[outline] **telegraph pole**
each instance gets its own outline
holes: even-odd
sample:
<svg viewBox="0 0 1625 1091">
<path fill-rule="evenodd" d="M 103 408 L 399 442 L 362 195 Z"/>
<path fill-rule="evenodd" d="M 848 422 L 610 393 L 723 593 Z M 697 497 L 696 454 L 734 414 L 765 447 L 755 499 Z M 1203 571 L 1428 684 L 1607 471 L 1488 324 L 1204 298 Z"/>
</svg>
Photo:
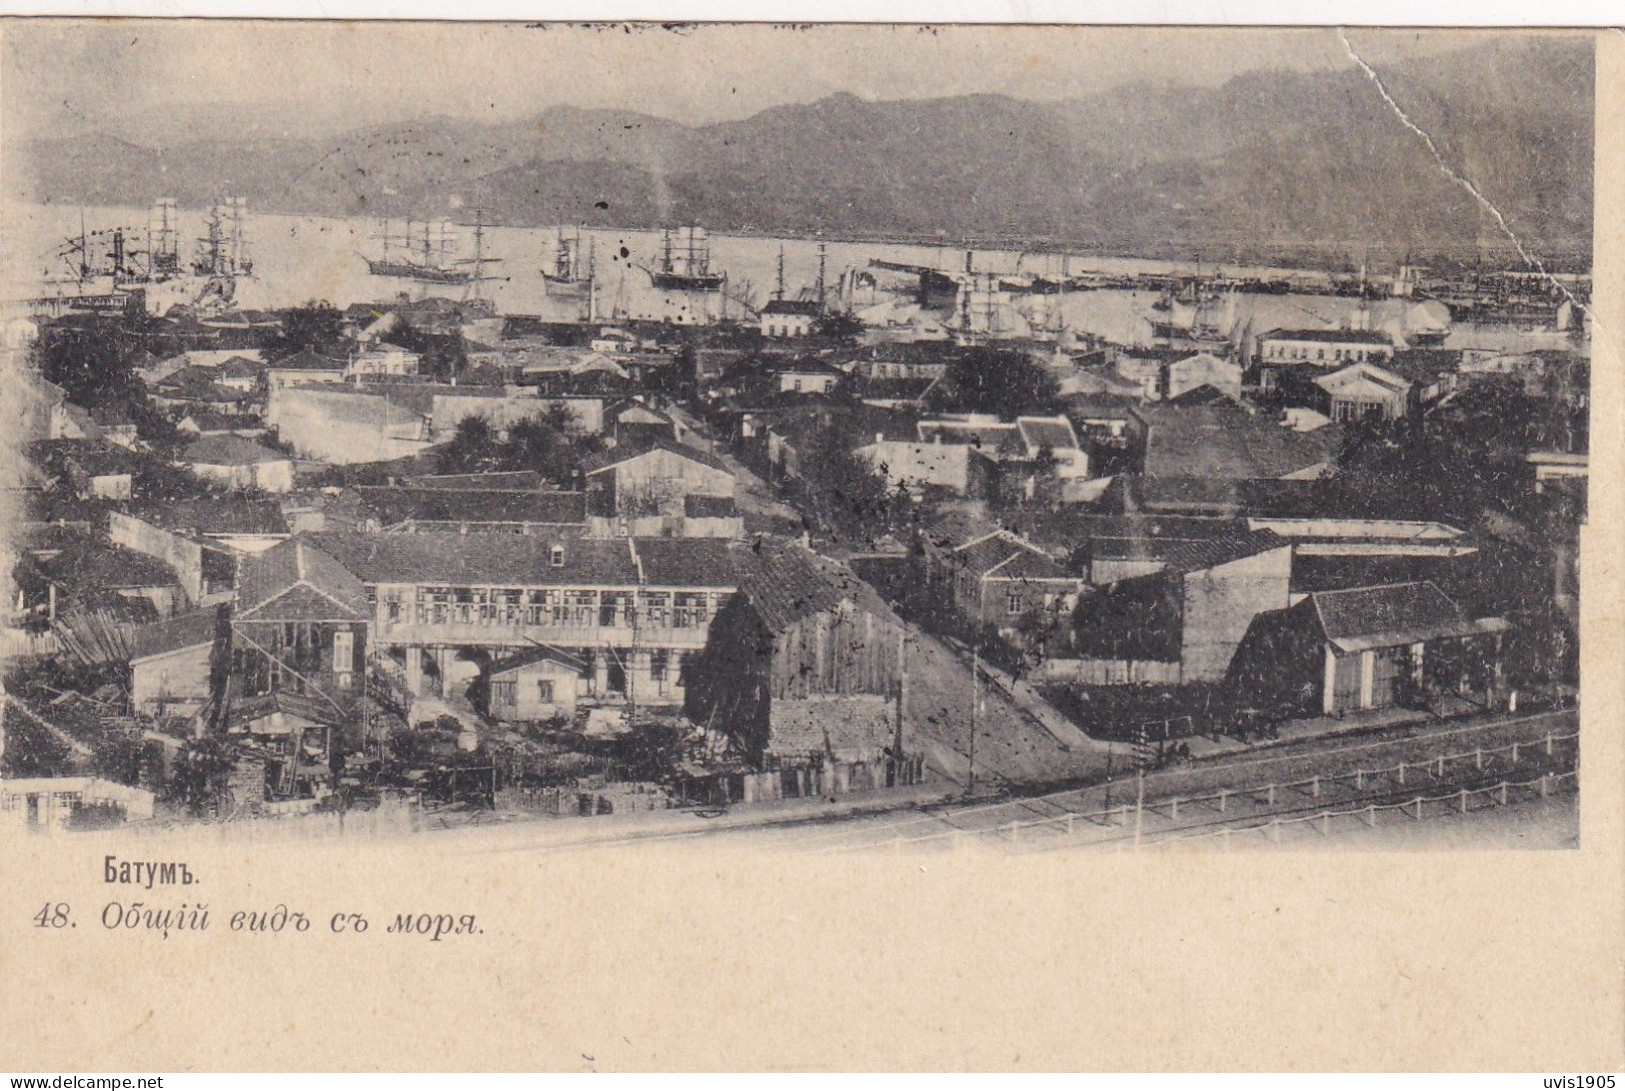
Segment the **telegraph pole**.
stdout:
<svg viewBox="0 0 1625 1091">
<path fill-rule="evenodd" d="M 974 770 L 975 744 L 978 728 L 980 699 L 981 693 L 979 677 L 979 640 L 973 638 L 972 699 L 970 722 L 970 734 L 968 750 L 968 759 L 969 763 L 966 796 L 974 793 Z"/>
<path fill-rule="evenodd" d="M 1136 851 L 1140 848 L 1142 840 L 1143 819 L 1146 733 L 1144 722 L 1137 728 L 1136 745 L 1136 800 L 1133 844 Z"/>
</svg>

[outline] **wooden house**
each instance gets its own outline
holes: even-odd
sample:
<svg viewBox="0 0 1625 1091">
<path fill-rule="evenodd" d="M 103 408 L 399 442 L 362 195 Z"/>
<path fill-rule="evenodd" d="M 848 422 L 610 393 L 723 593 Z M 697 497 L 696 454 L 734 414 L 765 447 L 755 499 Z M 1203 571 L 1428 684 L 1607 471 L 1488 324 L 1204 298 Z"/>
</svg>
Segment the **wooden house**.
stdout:
<svg viewBox="0 0 1625 1091">
<path fill-rule="evenodd" d="M 740 589 L 713 619 L 707 643 L 696 664 L 686 699 L 690 720 L 728 738 L 731 750 L 755 769 L 782 771 L 774 794 L 799 795 L 908 783 L 919 775 L 919 763 L 910 763 L 902 748 L 903 733 L 899 707 L 904 626 L 876 593 L 845 566 L 794 545 L 737 551 Z"/>
</svg>

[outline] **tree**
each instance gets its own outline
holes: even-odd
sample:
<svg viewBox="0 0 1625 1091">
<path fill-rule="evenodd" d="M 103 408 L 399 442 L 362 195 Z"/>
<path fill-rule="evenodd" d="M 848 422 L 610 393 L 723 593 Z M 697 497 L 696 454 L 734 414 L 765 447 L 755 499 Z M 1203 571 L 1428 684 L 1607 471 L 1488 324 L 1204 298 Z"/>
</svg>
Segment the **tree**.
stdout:
<svg viewBox="0 0 1625 1091">
<path fill-rule="evenodd" d="M 827 311 L 817 316 L 812 324 L 811 331 L 813 337 L 831 341 L 846 343 L 854 342 L 864 331 L 864 324 L 849 312 Z"/>
<path fill-rule="evenodd" d="M 218 799 L 226 777 L 235 766 L 237 754 L 230 743 L 214 734 L 187 743 L 177 756 L 167 791 L 170 798 L 184 806 L 194 815 L 205 813 Z"/>
<path fill-rule="evenodd" d="M 500 453 L 496 438 L 490 425 L 483 417 L 471 415 L 458 421 L 453 437 L 438 453 L 438 467 L 441 472 L 465 474 L 493 472 L 499 468 Z"/>
<path fill-rule="evenodd" d="M 907 523 L 911 503 L 907 493 L 893 488 L 868 460 L 854 451 L 840 429 L 824 428 L 814 433 L 798 460 L 802 476 L 809 490 L 808 507 L 816 522 L 831 532 L 869 541 L 899 529 Z"/>
<path fill-rule="evenodd" d="M 438 335 L 422 332 L 397 314 L 396 326 L 387 334 L 387 341 L 421 356 L 420 374 L 442 378 L 460 375 L 467 367 L 466 347 L 460 334 Z"/>
<path fill-rule="evenodd" d="M 281 359 L 308 349 L 323 355 L 331 355 L 343 339 L 344 316 L 330 302 L 312 300 L 302 306 L 291 308 L 283 312 L 282 331 L 268 340 L 265 350 L 268 359 Z"/>
<path fill-rule="evenodd" d="M 973 412 L 992 413 L 1007 420 L 1023 414 L 1045 414 L 1059 411 L 1058 384 L 1049 369 L 1021 352 L 980 347 L 955 358 L 949 365 L 943 380 L 933 387 L 928 398 L 931 409 L 941 412 Z"/>
</svg>

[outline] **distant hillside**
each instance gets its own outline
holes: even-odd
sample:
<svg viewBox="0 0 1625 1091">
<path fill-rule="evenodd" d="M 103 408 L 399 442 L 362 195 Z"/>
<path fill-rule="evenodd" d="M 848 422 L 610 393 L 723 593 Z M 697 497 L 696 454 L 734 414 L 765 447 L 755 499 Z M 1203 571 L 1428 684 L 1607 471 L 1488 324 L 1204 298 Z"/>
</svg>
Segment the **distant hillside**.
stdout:
<svg viewBox="0 0 1625 1091">
<path fill-rule="evenodd" d="M 441 118 L 363 129 L 320 139 L 250 137 L 199 139 L 150 148 L 102 136 L 37 142 L 28 151 L 38 193 L 58 202 L 144 205 L 160 194 L 199 206 L 226 187 L 261 209 L 335 215 L 447 213 L 453 195 L 515 225 L 574 222 L 631 227 L 697 222 L 714 229 L 1045 242 L 1144 254 L 1202 255 L 1217 262 L 1249 257 L 1471 256 L 1483 249 L 1503 255 L 1507 241 L 1495 221 L 1443 168 L 1471 179 L 1533 253 L 1588 260 L 1591 233 L 1593 62 L 1590 39 L 1542 38 L 1487 44 L 1381 73 L 1405 115 L 1432 136 L 1444 166 L 1383 100 L 1362 71 L 1251 73 L 1216 88 L 1128 87 L 1069 102 L 1037 103 L 990 96 L 876 103 L 841 94 L 811 104 L 770 109 L 741 121 L 696 127 L 634 113 L 555 108 L 524 122 L 480 126 Z"/>
</svg>

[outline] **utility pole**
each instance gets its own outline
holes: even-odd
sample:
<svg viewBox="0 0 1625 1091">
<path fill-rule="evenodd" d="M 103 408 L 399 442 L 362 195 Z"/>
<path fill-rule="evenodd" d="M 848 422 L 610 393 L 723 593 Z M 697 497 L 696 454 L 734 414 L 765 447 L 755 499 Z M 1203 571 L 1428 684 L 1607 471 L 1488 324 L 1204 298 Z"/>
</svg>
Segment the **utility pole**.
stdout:
<svg viewBox="0 0 1625 1091">
<path fill-rule="evenodd" d="M 979 662 L 979 641 L 973 636 L 972 700 L 970 722 L 970 735 L 968 749 L 968 773 L 966 795 L 972 795 L 974 791 L 974 765 L 976 737 L 979 725 L 978 711 L 980 703 Z"/>
<path fill-rule="evenodd" d="M 898 684 L 897 711 L 893 749 L 893 786 L 898 786 L 902 778 L 904 758 L 904 721 L 907 696 L 907 671 L 906 658 L 907 628 L 905 623 L 899 626 L 897 647 L 898 665 Z"/>
<path fill-rule="evenodd" d="M 818 244 L 818 269 L 816 289 L 817 305 L 820 312 L 825 310 L 827 254 L 825 243 L 821 240 Z"/>
<path fill-rule="evenodd" d="M 1143 821 L 1145 758 L 1146 732 L 1143 722 L 1137 731 L 1136 777 L 1137 781 L 1134 834 L 1133 842 L 1135 850 L 1139 850 L 1142 841 Z"/>
</svg>

